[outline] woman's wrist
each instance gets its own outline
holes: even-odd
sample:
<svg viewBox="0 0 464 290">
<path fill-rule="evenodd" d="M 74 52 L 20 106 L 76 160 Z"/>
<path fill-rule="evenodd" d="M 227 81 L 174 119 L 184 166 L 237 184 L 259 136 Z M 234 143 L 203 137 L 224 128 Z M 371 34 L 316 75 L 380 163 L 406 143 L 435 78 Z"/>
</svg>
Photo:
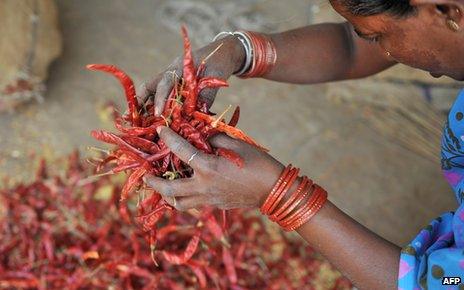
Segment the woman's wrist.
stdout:
<svg viewBox="0 0 464 290">
<path fill-rule="evenodd" d="M 233 44 L 234 51 L 232 59 L 234 64 L 234 69 L 233 74 L 242 78 L 248 78 L 263 77 L 273 69 L 277 61 L 277 55 L 276 48 L 272 39 L 269 35 L 250 31 L 243 31 L 227 32 L 223 31 L 215 36 L 214 41 L 218 40 L 218 39 L 227 41 Z"/>
<path fill-rule="evenodd" d="M 232 35 L 227 36 L 219 39 L 214 42 L 219 43 L 217 44 L 223 43 L 223 44 L 229 53 L 230 51 L 230 55 L 226 56 L 231 60 L 231 62 L 233 70 L 232 74 L 238 71 L 244 66 L 246 58 L 246 52 L 241 42 L 236 36 Z"/>
</svg>

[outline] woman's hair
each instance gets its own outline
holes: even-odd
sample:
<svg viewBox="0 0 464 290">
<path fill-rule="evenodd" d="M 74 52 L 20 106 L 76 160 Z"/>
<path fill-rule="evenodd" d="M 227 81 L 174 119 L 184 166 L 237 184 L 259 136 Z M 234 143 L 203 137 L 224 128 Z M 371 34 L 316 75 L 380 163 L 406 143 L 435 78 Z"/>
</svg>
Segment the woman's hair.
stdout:
<svg viewBox="0 0 464 290">
<path fill-rule="evenodd" d="M 394 16 L 403 17 L 409 16 L 411 14 L 415 11 L 415 8 L 409 4 L 410 0 L 341 0 L 340 2 L 347 7 L 350 12 L 354 15 L 363 16 L 370 16 L 378 14 L 386 13 Z"/>
</svg>

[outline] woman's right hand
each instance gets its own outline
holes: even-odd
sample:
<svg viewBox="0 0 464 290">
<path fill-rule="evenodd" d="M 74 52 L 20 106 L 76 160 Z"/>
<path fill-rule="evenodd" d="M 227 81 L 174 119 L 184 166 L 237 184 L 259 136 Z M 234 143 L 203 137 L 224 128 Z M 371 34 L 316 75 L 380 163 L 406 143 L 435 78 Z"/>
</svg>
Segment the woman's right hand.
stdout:
<svg viewBox="0 0 464 290">
<path fill-rule="evenodd" d="M 284 166 L 270 155 L 256 147 L 230 137 L 224 134 L 218 134 L 210 138 L 209 142 L 216 148 L 226 149 L 238 154 L 243 162 L 243 166 L 238 166 L 233 162 L 223 157 L 205 153 L 200 151 L 168 127 L 158 127 L 158 133 L 161 139 L 171 151 L 185 163 L 190 165 L 194 171 L 193 177 L 173 180 L 147 175 L 144 179 L 146 183 L 158 193 L 162 195 L 165 201 L 169 203 L 178 210 L 184 211 L 193 208 L 199 208 L 206 205 L 223 209 L 248 208 L 259 208 L 263 203 L 284 169 Z"/>
<path fill-rule="evenodd" d="M 239 71 L 243 64 L 245 57 L 245 51 L 239 39 L 234 36 L 227 36 L 193 52 L 194 62 L 196 67 L 207 57 L 208 57 L 202 77 L 207 76 L 215 77 L 227 80 L 233 73 Z M 174 81 L 174 73 L 181 78 L 183 69 L 183 58 L 182 56 L 175 59 L 173 63 L 163 72 L 151 80 L 143 84 L 138 97 L 140 102 L 145 103 L 154 102 L 155 106 L 155 115 L 159 116 L 163 110 L 166 101 L 172 88 Z M 203 101 L 210 107 L 214 101 L 218 89 L 205 89 L 200 94 L 199 98 Z M 222 45 L 216 52 L 215 50 L 222 44 Z"/>
</svg>

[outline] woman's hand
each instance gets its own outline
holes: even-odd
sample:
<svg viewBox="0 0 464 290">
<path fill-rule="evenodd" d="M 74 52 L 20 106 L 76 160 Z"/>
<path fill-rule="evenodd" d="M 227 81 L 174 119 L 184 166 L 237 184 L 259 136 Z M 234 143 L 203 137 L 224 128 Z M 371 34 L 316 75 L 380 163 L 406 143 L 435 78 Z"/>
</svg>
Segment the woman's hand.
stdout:
<svg viewBox="0 0 464 290">
<path fill-rule="evenodd" d="M 239 40 L 234 36 L 229 36 L 216 41 L 198 50 L 193 52 L 194 62 L 197 67 L 207 57 L 206 67 L 202 76 L 208 76 L 221 78 L 227 80 L 234 72 L 239 71 L 244 62 L 245 56 L 245 51 Z M 165 102 L 172 88 L 174 81 L 174 73 L 181 78 L 183 69 L 183 57 L 177 57 L 174 61 L 164 72 L 160 74 L 150 81 L 143 84 L 138 97 L 140 102 L 145 103 L 150 102 L 154 96 L 155 112 L 156 117 L 160 115 L 164 107 Z M 217 93 L 217 89 L 205 89 L 200 94 L 200 100 L 204 101 L 211 107 Z"/>
<path fill-rule="evenodd" d="M 169 128 L 163 126 L 159 133 L 160 137 L 166 144 L 180 159 L 187 163 L 190 159 L 190 165 L 194 170 L 194 175 L 190 178 L 185 178 L 171 181 L 153 176 L 146 176 L 145 181 L 148 185 L 161 194 L 166 201 L 179 210 L 185 210 L 206 205 L 213 206 L 221 209 L 244 208 L 259 208 L 271 190 L 282 171 L 284 166 L 268 154 L 248 144 L 231 138 L 225 135 L 217 135 L 209 140 L 213 146 L 232 150 L 241 156 L 244 161 L 244 166 L 240 168 L 232 162 L 222 157 L 206 154 L 201 152 Z"/>
</svg>

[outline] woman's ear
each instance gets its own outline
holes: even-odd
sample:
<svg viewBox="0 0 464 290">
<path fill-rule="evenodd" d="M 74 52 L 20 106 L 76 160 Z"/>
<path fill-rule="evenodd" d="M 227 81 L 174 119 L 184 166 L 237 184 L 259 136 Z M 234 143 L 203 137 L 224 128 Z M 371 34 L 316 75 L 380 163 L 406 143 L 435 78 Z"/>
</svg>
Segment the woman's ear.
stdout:
<svg viewBox="0 0 464 290">
<path fill-rule="evenodd" d="M 441 17 L 448 28 L 454 31 L 458 31 L 462 28 L 464 28 L 464 20 L 463 16 L 464 12 L 464 1 L 458 0 L 411 0 L 410 4 L 417 7 L 428 5 L 431 6 L 433 13 Z"/>
</svg>

